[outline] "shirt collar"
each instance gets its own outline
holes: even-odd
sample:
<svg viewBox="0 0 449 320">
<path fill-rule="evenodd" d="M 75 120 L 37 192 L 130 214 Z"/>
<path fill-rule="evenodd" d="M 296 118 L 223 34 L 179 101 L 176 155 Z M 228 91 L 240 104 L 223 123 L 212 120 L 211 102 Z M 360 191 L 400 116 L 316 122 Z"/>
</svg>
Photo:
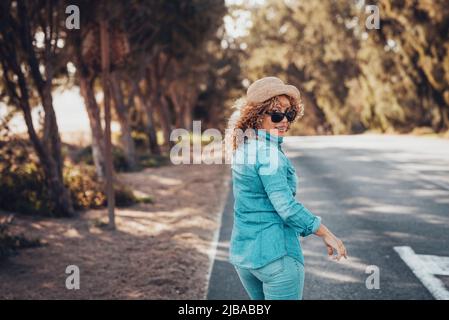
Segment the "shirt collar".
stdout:
<svg viewBox="0 0 449 320">
<path fill-rule="evenodd" d="M 283 140 L 283 136 L 278 136 L 274 134 L 270 134 L 269 132 L 264 129 L 256 129 L 256 134 L 261 138 L 276 144 L 279 146 L 282 144 Z"/>
</svg>

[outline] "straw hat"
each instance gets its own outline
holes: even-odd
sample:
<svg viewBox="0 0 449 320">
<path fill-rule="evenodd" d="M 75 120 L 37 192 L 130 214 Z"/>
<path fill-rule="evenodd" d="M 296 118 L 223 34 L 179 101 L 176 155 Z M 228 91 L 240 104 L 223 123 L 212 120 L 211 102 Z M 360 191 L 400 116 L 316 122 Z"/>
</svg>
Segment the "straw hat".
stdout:
<svg viewBox="0 0 449 320">
<path fill-rule="evenodd" d="M 284 94 L 289 96 L 299 101 L 300 99 L 300 92 L 295 86 L 291 85 L 287 85 L 280 79 L 276 77 L 264 77 L 252 83 L 247 90 L 247 94 L 246 101 L 251 104 L 256 104 L 261 103 L 275 96 Z"/>
</svg>

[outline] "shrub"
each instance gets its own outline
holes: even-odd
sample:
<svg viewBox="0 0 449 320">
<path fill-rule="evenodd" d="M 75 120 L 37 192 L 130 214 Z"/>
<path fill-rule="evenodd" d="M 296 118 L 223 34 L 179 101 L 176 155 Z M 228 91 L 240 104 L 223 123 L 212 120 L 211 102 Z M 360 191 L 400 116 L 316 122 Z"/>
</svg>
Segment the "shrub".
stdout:
<svg viewBox="0 0 449 320">
<path fill-rule="evenodd" d="M 119 147 L 113 146 L 112 151 L 113 163 L 114 169 L 118 172 L 124 172 L 131 171 L 126 160 L 125 156 L 123 152 Z M 93 165 L 94 163 L 92 153 L 92 146 L 90 145 L 80 149 L 73 157 L 74 162 L 78 164 L 82 164 L 83 163 L 89 165 Z"/>
<path fill-rule="evenodd" d="M 102 187 L 101 183 L 97 181 L 95 170 L 91 167 L 79 165 L 69 165 L 71 164 L 65 166 L 64 171 L 64 180 L 70 191 L 74 208 L 77 210 L 81 210 L 91 208 L 99 208 L 105 205 L 106 201 L 106 197 L 102 191 Z"/>
<path fill-rule="evenodd" d="M 138 131 L 132 131 L 132 138 L 134 142 L 136 149 L 144 150 L 148 148 L 148 137 L 146 133 Z"/>
<path fill-rule="evenodd" d="M 136 202 L 137 200 L 137 203 L 149 204 L 153 204 L 154 202 L 153 198 L 149 196 L 146 196 L 142 197 L 137 197 Z"/>
<path fill-rule="evenodd" d="M 140 156 L 140 165 L 143 167 L 158 167 L 169 164 L 170 163 L 169 159 L 170 160 L 168 156 L 164 155 L 159 155 L 145 154 Z"/>
<path fill-rule="evenodd" d="M 75 209 L 80 210 L 92 208 L 92 209 L 107 206 L 107 201 L 102 182 L 98 181 L 94 168 L 80 165 L 66 165 L 64 170 L 65 174 L 64 176 L 66 185 L 67 185 L 70 191 Z M 116 206 L 121 207 L 130 206 L 138 202 L 131 189 L 123 185 L 115 183 L 114 188 Z"/>
<path fill-rule="evenodd" d="M 134 194 L 130 189 L 125 186 L 121 185 L 116 185 L 115 187 L 114 185 L 115 198 L 115 202 L 117 207 L 125 207 L 130 206 L 138 202 L 137 199 Z"/>
<path fill-rule="evenodd" d="M 2 160 L 0 163 L 0 206 L 2 209 L 19 212 L 26 214 L 48 214 L 54 210 L 52 203 L 49 199 L 44 177 L 42 170 L 38 167 L 36 159 L 32 157 L 29 146 L 18 140 L 12 140 L 7 143 L 3 141 L 0 144 L 0 157 Z"/>
<path fill-rule="evenodd" d="M 7 144 L 0 143 L 0 157 L 2 160 L 0 163 L 0 208 L 6 210 L 26 214 L 34 214 L 50 216 L 54 215 L 54 205 L 48 195 L 48 191 L 45 182 L 43 173 L 39 166 L 37 160 L 31 155 L 33 154 L 28 147 L 11 142 Z M 75 209 L 79 210 L 104 207 L 106 204 L 106 197 L 103 191 L 103 184 L 97 179 L 94 167 L 86 165 L 76 165 L 66 162 L 64 168 L 64 181 L 70 192 L 73 204 Z M 117 206 L 130 206 L 138 201 L 131 190 L 125 186 L 119 185 L 114 186 Z"/>
<path fill-rule="evenodd" d="M 29 239 L 22 235 L 11 235 L 8 231 L 8 229 L 13 220 L 13 216 L 9 216 L 5 218 L 0 218 L 0 260 L 16 253 L 18 249 L 25 248 L 36 247 L 41 245 L 40 240 L 36 239 Z"/>
</svg>

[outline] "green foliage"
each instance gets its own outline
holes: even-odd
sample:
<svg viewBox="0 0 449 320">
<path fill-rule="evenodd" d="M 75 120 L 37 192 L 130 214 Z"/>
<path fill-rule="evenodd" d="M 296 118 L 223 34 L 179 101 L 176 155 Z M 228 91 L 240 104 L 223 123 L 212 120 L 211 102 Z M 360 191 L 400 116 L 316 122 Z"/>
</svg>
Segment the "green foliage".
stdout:
<svg viewBox="0 0 449 320">
<path fill-rule="evenodd" d="M 123 185 L 116 185 L 114 186 L 115 198 L 115 202 L 117 207 L 127 207 L 132 205 L 138 202 L 137 199 L 132 191 L 127 187 Z"/>
<path fill-rule="evenodd" d="M 148 204 L 153 204 L 154 202 L 153 198 L 149 196 L 145 196 L 143 197 L 139 197 L 135 200 L 139 203 Z"/>
<path fill-rule="evenodd" d="M 140 165 L 143 167 L 160 167 L 166 165 L 170 163 L 169 157 L 165 155 L 155 155 L 149 154 L 148 153 L 140 156 Z"/>
<path fill-rule="evenodd" d="M 113 146 L 112 151 L 114 170 L 118 172 L 127 172 L 131 170 L 129 167 L 122 149 L 116 146 Z M 92 153 L 92 146 L 90 145 L 81 149 L 74 155 L 73 159 L 75 163 L 79 164 L 83 163 L 89 165 L 93 165 L 94 163 Z"/>
<path fill-rule="evenodd" d="M 156 155 L 149 153 L 147 148 L 145 147 L 141 149 L 139 146 L 138 154 L 139 166 L 144 168 L 147 167 L 158 167 L 166 165 L 170 163 L 168 156 L 164 154 L 160 155 Z M 72 158 L 75 163 L 80 166 L 93 166 L 92 148 L 91 146 L 87 146 L 75 152 Z M 123 152 L 120 148 L 114 146 L 113 151 L 113 157 L 114 169 L 118 172 L 127 172 L 131 170 L 127 164 L 126 159 Z M 139 140 L 143 145 L 145 140 L 142 134 L 133 134 L 135 141 Z M 90 175 L 94 176 L 94 172 L 89 172 Z"/>
<path fill-rule="evenodd" d="M 170 163 L 169 157 L 164 153 L 159 155 L 153 154 L 149 151 L 148 135 L 142 131 L 134 130 L 132 133 L 132 137 L 134 141 L 137 151 L 138 162 L 138 166 L 141 168 L 154 167 L 158 167 L 166 165 Z"/>
<path fill-rule="evenodd" d="M 236 45 L 243 44 L 246 48 L 246 54 L 241 61 L 242 71 L 250 81 L 269 75 L 275 75 L 300 88 L 305 105 L 305 118 L 294 125 L 292 132 L 331 133 L 335 134 L 361 132 L 365 130 L 411 132 L 414 127 L 430 127 L 435 132 L 443 132 L 449 128 L 449 49 L 448 31 L 449 11 L 445 1 L 373 1 L 369 4 L 378 5 L 380 10 L 381 25 L 379 30 L 370 30 L 365 27 L 365 21 L 368 16 L 365 11 L 365 1 L 295 1 L 267 0 L 256 9 L 249 5 L 240 6 L 234 10 L 245 10 L 251 14 L 252 24 L 248 36 L 236 39 Z"/>
<path fill-rule="evenodd" d="M 149 145 L 148 139 L 148 135 L 143 132 L 142 132 L 134 130 L 132 132 L 132 138 L 134 142 L 136 149 L 144 150 L 144 149 L 148 148 L 148 143 Z"/>
<path fill-rule="evenodd" d="M 54 207 L 51 200 L 44 180 L 42 171 L 39 166 L 37 160 L 33 157 L 29 146 L 20 141 L 15 140 L 8 142 L 0 142 L 0 158 L 4 161 L 0 161 L 0 208 L 9 211 L 25 214 L 34 214 L 48 216 L 52 216 Z M 70 192 L 73 205 L 76 210 L 82 210 L 92 208 L 99 208 L 106 206 L 106 197 L 103 191 L 103 185 L 97 178 L 93 167 L 83 164 L 74 165 L 66 161 L 63 173 L 64 181 Z M 138 201 L 131 190 L 125 186 L 117 184 L 115 187 L 116 205 L 121 207 L 126 206 L 130 206 Z"/>
<path fill-rule="evenodd" d="M 50 200 L 42 171 L 37 164 L 37 161 L 30 156 L 30 148 L 19 140 L 13 140 L 8 142 L 0 141 L 0 157 L 3 161 L 0 161 L 0 205 L 2 209 L 27 214 L 45 214 L 49 215 L 54 209 Z"/>
<path fill-rule="evenodd" d="M 66 164 L 64 171 L 64 179 L 65 183 L 69 188 L 71 195 L 73 204 L 75 209 L 79 210 L 91 208 L 99 208 L 104 206 L 106 201 L 106 197 L 103 192 L 101 184 L 97 180 L 94 168 L 81 165 L 74 165 Z"/>
</svg>

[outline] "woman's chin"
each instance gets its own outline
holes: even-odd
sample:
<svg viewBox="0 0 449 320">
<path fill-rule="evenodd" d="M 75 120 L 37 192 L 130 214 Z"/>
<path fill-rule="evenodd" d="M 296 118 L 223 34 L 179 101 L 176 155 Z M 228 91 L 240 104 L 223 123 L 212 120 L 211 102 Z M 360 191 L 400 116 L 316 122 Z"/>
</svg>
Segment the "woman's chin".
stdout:
<svg viewBox="0 0 449 320">
<path fill-rule="evenodd" d="M 273 133 L 277 135 L 278 136 L 284 136 L 286 134 L 287 130 L 273 129 Z"/>
<path fill-rule="evenodd" d="M 284 136 L 288 130 L 289 129 L 283 130 L 281 130 L 277 128 L 272 128 L 270 129 L 263 129 L 265 130 L 272 135 L 280 136 Z"/>
</svg>

